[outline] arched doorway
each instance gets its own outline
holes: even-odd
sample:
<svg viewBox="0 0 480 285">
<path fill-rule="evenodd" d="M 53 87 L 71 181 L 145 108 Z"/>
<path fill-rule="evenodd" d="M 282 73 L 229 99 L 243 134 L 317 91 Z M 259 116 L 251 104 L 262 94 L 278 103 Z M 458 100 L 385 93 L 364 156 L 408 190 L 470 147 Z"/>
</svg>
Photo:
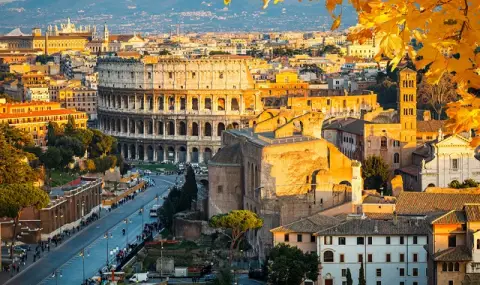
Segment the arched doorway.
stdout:
<svg viewBox="0 0 480 285">
<path fill-rule="evenodd" d="M 122 123 L 123 127 L 122 125 L 122 131 L 123 133 L 127 133 L 128 129 L 127 121 L 125 118 Z"/>
<path fill-rule="evenodd" d="M 211 124 L 207 122 L 206 124 L 205 122 L 205 127 L 204 136 L 211 137 L 212 135 L 212 128 Z"/>
<path fill-rule="evenodd" d="M 186 156 L 187 152 L 185 147 L 183 146 L 182 145 L 179 149 L 178 154 L 178 162 L 182 162 L 182 163 L 186 162 Z"/>
<path fill-rule="evenodd" d="M 191 135 L 194 136 L 198 136 L 199 131 L 198 128 L 198 123 L 194 122 L 193 121 L 192 126 Z"/>
<path fill-rule="evenodd" d="M 191 162 L 194 163 L 198 163 L 199 161 L 199 152 L 198 148 L 194 147 L 193 146 L 192 151 L 190 156 L 191 158 Z"/>
<path fill-rule="evenodd" d="M 150 144 L 147 148 L 147 157 L 149 161 L 153 161 L 154 159 L 154 151 L 152 146 Z"/>
<path fill-rule="evenodd" d="M 211 159 L 212 155 L 212 150 L 209 148 L 205 148 L 204 153 L 204 162 L 206 163 Z"/>
<path fill-rule="evenodd" d="M 175 135 L 175 128 L 174 123 L 173 121 L 169 121 L 168 124 L 168 133 L 166 134 L 171 135 Z"/>
<path fill-rule="evenodd" d="M 164 161 L 164 150 L 162 146 L 158 146 L 157 149 L 157 161 L 161 162 Z"/>
<path fill-rule="evenodd" d="M 144 147 L 143 145 L 139 145 L 138 148 L 138 156 L 139 160 L 144 160 L 145 156 L 144 158 Z"/>
<path fill-rule="evenodd" d="M 219 123 L 217 129 L 217 136 L 221 136 L 222 133 L 225 129 L 225 124 L 223 123 Z"/>
<path fill-rule="evenodd" d="M 174 147 L 170 146 L 169 148 L 168 146 L 167 159 L 168 161 L 173 162 L 175 161 L 175 151 Z"/>
<path fill-rule="evenodd" d="M 136 149 L 135 145 L 131 144 L 133 145 L 130 145 L 130 159 L 135 160 L 136 158 Z"/>
<path fill-rule="evenodd" d="M 179 124 L 179 134 L 183 136 L 187 135 L 186 125 L 185 122 L 181 121 Z"/>
</svg>

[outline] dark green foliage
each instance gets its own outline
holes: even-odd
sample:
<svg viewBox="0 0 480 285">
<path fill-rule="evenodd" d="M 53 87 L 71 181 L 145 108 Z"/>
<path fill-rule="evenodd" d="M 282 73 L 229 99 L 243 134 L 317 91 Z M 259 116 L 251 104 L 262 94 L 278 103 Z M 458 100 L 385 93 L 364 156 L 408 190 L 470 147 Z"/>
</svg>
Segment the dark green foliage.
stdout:
<svg viewBox="0 0 480 285">
<path fill-rule="evenodd" d="M 227 267 L 221 269 L 216 276 L 216 277 L 212 283 L 214 285 L 229 285 L 234 284 L 234 277 L 229 267 Z"/>
<path fill-rule="evenodd" d="M 72 151 L 75 156 L 79 157 L 83 157 L 86 149 L 84 144 L 76 138 L 75 137 L 67 136 L 62 136 L 64 137 L 57 138 L 55 143 L 55 147 L 63 149 L 68 149 Z"/>
<path fill-rule="evenodd" d="M 57 123 L 53 122 L 49 122 L 47 129 L 47 145 L 50 146 L 54 146 L 57 138 L 63 136 L 64 132 L 64 131 Z"/>
<path fill-rule="evenodd" d="M 389 167 L 383 159 L 379 156 L 369 156 L 364 162 L 362 169 L 362 174 L 364 181 L 364 189 L 373 189 L 380 190 L 381 187 L 384 187 L 387 180 L 390 174 Z"/>
<path fill-rule="evenodd" d="M 12 127 L 5 123 L 6 124 L 0 124 L 0 134 L 2 134 L 5 140 L 14 147 L 18 149 L 22 149 L 26 147 L 33 147 L 34 143 L 32 135 L 20 129 Z"/>
<path fill-rule="evenodd" d="M 91 143 L 89 147 L 90 157 L 97 157 L 104 156 L 110 153 L 115 149 L 116 143 L 116 139 L 110 136 L 103 134 L 101 131 L 97 130 L 92 130 L 93 135 Z"/>
<path fill-rule="evenodd" d="M 69 136 L 73 135 L 76 128 L 75 121 L 74 117 L 72 116 L 68 116 L 68 120 L 66 125 L 65 126 L 64 131 L 65 135 Z"/>
<path fill-rule="evenodd" d="M 219 51 L 210 51 L 209 55 L 211 56 L 216 55 L 230 55 L 230 53 L 229 52 Z"/>
<path fill-rule="evenodd" d="M 351 272 L 349 268 L 347 268 L 346 281 L 347 285 L 353 285 L 353 280 L 351 274 Z"/>
<path fill-rule="evenodd" d="M 114 168 L 117 164 L 117 157 L 113 155 L 109 155 L 111 156 L 107 156 L 96 158 L 94 160 L 96 171 L 100 173 L 103 173 L 111 168 Z"/>
<path fill-rule="evenodd" d="M 6 103 L 11 103 L 16 102 L 18 101 L 14 99 L 7 94 L 3 93 L 0 93 L 0 98 L 2 99 L 6 99 Z M 4 81 L 1 79 L 0 79 L 0 81 Z M 1 78 L 1 73 L 0 72 L 0 76 Z"/>
<path fill-rule="evenodd" d="M 178 212 L 180 200 L 182 193 L 178 188 L 174 187 L 170 192 L 159 211 L 159 216 L 165 228 L 169 229 L 167 230 L 172 230 L 173 220 L 173 216 Z"/>
<path fill-rule="evenodd" d="M 61 166 L 62 160 L 62 155 L 61 150 L 55 147 L 49 147 L 45 153 L 44 153 L 40 156 L 40 160 L 44 165 L 47 169 L 62 169 L 65 168 Z"/>
<path fill-rule="evenodd" d="M 20 149 L 16 148 L 5 139 L 4 135 L 0 133 L 0 184 L 7 184 L 22 183 L 35 182 L 38 177 L 38 172 L 34 169 L 31 166 L 28 162 L 27 159 L 32 157 L 33 155 L 27 153 Z"/>
<path fill-rule="evenodd" d="M 357 284 L 362 285 L 366 285 L 365 275 L 363 263 L 362 261 L 361 266 L 359 270 L 359 283 Z"/>
<path fill-rule="evenodd" d="M 447 185 L 451 188 L 459 189 L 468 188 L 475 188 L 479 186 L 479 183 L 472 179 L 467 179 L 462 183 L 461 184 L 458 180 L 454 180 L 452 181 Z"/>
<path fill-rule="evenodd" d="M 339 47 L 335 45 L 327 45 L 323 47 L 323 49 L 319 52 L 323 55 L 328 54 L 336 54 L 343 55 L 342 51 L 341 51 L 340 47 Z"/>
<path fill-rule="evenodd" d="M 192 201 L 197 199 L 197 194 L 198 190 L 194 171 L 192 167 L 188 166 L 187 168 L 185 182 L 182 187 L 181 193 L 182 192 L 177 210 L 180 212 L 186 210 L 190 210 Z"/>
<path fill-rule="evenodd" d="M 308 253 L 306 254 L 296 247 L 284 244 L 277 244 L 272 250 L 269 255 L 268 277 L 269 283 L 281 285 L 301 285 L 305 276 L 309 279 L 316 281 L 318 276 L 318 265 L 319 263 L 317 253 Z"/>
<path fill-rule="evenodd" d="M 54 60 L 55 59 L 51 56 L 45 55 L 39 55 L 38 57 L 37 55 L 36 62 L 40 63 L 44 65 L 48 63 L 49 62 L 53 62 Z"/>
<path fill-rule="evenodd" d="M 397 85 L 396 81 L 393 81 L 387 76 L 382 73 L 377 73 L 377 84 L 367 88 L 377 94 L 378 102 L 383 106 L 387 106 L 389 107 L 395 105 L 397 101 Z"/>
</svg>

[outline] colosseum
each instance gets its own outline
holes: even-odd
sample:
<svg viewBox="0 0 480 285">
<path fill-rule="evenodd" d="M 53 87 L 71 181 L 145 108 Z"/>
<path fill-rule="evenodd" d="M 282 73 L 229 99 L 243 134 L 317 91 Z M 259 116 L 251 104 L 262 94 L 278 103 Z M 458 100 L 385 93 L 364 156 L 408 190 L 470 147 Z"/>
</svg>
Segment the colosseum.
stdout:
<svg viewBox="0 0 480 285">
<path fill-rule="evenodd" d="M 254 82 L 248 68 L 249 58 L 228 56 L 191 60 L 168 57 L 147 57 L 140 59 L 128 59 L 113 57 L 99 59 L 98 66 L 99 77 L 98 98 L 98 110 L 99 126 L 102 131 L 117 138 L 122 155 L 129 160 L 184 162 L 206 162 L 221 148 L 221 131 L 232 128 L 241 128 L 248 125 L 248 121 L 262 110 L 260 95 L 254 88 Z"/>
</svg>

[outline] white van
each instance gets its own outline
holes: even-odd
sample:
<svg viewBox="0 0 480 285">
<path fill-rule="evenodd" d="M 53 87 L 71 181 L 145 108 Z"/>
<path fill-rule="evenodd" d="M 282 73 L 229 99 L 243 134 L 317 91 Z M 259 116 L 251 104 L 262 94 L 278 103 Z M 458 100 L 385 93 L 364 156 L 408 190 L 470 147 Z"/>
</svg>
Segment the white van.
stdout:
<svg viewBox="0 0 480 285">
<path fill-rule="evenodd" d="M 146 273 L 135 273 L 129 280 L 130 282 L 134 282 L 136 283 L 140 282 L 144 282 L 148 281 L 148 272 Z"/>
</svg>

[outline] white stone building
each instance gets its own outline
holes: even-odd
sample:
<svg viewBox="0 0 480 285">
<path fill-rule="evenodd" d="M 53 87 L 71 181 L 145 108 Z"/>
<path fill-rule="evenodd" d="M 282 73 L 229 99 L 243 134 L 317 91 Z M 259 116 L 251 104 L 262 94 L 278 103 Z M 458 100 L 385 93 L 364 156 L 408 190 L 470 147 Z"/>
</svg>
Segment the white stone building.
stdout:
<svg viewBox="0 0 480 285">
<path fill-rule="evenodd" d="M 50 95 L 48 87 L 28 87 L 26 91 L 26 101 L 40 101 L 49 102 L 50 100 Z"/>
<path fill-rule="evenodd" d="M 359 271 L 363 262 L 366 284 L 371 285 L 427 285 L 427 253 L 424 247 L 427 245 L 428 225 L 424 220 L 398 219 L 389 221 L 364 219 L 357 217 L 317 233 L 317 251 L 321 262 L 318 285 L 346 285 L 347 268 L 350 270 L 354 284 L 358 284 Z"/>
<path fill-rule="evenodd" d="M 419 191 L 423 191 L 428 187 L 447 187 L 452 181 L 456 180 L 461 183 L 467 179 L 472 179 L 476 181 L 480 181 L 480 162 L 475 155 L 475 149 L 470 146 L 471 139 L 460 135 L 453 135 L 444 137 L 441 131 L 436 140 L 425 144 L 414 151 L 412 160 L 413 165 L 409 166 L 410 171 L 402 171 L 401 173 L 406 184 L 410 188 Z"/>
</svg>

